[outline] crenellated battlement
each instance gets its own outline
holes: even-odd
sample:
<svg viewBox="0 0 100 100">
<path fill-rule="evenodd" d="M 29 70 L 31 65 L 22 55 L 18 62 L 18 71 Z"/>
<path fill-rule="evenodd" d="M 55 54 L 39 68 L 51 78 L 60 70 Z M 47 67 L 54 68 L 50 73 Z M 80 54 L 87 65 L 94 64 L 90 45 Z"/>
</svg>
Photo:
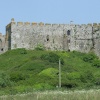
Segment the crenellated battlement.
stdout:
<svg viewBox="0 0 100 100">
<path fill-rule="evenodd" d="M 24 22 L 24 25 L 30 25 L 30 22 Z"/>
<path fill-rule="evenodd" d="M 44 23 L 41 22 L 37 24 L 40 26 L 44 26 Z"/>
<path fill-rule="evenodd" d="M 36 26 L 38 24 L 34 22 L 32 23 L 31 24 L 31 25 Z"/>
<path fill-rule="evenodd" d="M 23 25 L 23 22 L 17 22 L 17 26 Z"/>
<path fill-rule="evenodd" d="M 8 44 L 8 49 L 24 48 L 29 49 L 34 49 L 37 45 L 38 44 L 42 44 L 48 50 L 63 50 L 68 51 L 68 50 L 72 51 L 74 50 L 84 52 L 88 52 L 94 49 L 94 51 L 99 57 L 100 55 L 100 23 L 96 23 L 80 24 L 68 23 L 70 24 L 55 24 L 39 22 L 31 22 L 33 23 L 27 22 L 15 22 L 14 18 L 12 18 L 10 23 L 6 26 L 6 40 Z M 0 35 L 1 37 L 1 33 Z"/>
<path fill-rule="evenodd" d="M 88 23 L 87 26 L 93 26 L 93 24 L 92 23 Z"/>
<path fill-rule="evenodd" d="M 52 26 L 52 24 L 48 23 L 46 23 L 45 26 Z"/>
<path fill-rule="evenodd" d="M 87 26 L 96 27 L 100 27 L 100 23 L 95 23 L 81 24 L 82 25 L 76 24 L 70 24 L 72 23 L 68 24 L 54 24 L 48 23 L 38 22 L 40 23 L 32 22 L 33 23 L 27 22 L 15 22 L 13 18 L 11 21 L 11 23 L 10 23 L 6 26 L 7 28 L 12 26 L 10 25 L 23 26 L 31 26 L 29 27 L 34 26 L 40 26 L 43 27 L 48 26 L 52 27 L 50 26 L 55 27 L 64 26 L 62 27 L 67 26 L 71 27 L 76 26 Z"/>
</svg>

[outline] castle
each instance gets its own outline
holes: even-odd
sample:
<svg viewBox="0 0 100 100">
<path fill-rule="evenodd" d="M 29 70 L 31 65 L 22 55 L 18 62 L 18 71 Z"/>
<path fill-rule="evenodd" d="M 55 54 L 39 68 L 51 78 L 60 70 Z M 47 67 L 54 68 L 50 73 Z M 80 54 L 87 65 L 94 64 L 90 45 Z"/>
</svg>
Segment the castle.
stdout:
<svg viewBox="0 0 100 100">
<path fill-rule="evenodd" d="M 11 22 L 6 26 L 6 35 L 4 36 L 3 37 L 0 33 L 0 52 L 4 52 L 11 49 L 21 48 L 32 49 L 36 48 L 38 44 L 39 45 L 40 44 L 44 46 L 46 50 L 53 50 L 68 51 L 72 51 L 74 50 L 83 52 L 87 52 L 94 51 L 100 58 L 100 24 L 95 23 L 91 24 L 84 25 L 86 24 L 79 25 L 71 23 L 69 24 L 51 24 L 45 23 L 47 24 L 41 23 L 43 22 L 39 23 L 19 22 L 16 23 L 13 18 L 12 20 L 11 18 Z"/>
</svg>

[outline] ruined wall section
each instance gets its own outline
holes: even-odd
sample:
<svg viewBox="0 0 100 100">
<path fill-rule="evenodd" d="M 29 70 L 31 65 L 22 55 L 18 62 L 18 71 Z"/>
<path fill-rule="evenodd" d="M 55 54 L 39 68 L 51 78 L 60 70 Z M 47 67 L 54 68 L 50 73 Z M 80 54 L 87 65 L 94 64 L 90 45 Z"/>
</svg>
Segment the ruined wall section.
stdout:
<svg viewBox="0 0 100 100">
<path fill-rule="evenodd" d="M 47 50 L 49 50 L 72 51 L 74 50 L 82 52 L 89 52 L 93 50 L 99 57 L 100 55 L 100 24 L 89 24 L 85 25 L 85 24 L 80 25 L 70 24 L 48 24 L 40 23 L 18 22 L 17 23 L 13 21 L 8 25 L 7 24 L 6 31 L 6 39 L 8 42 L 8 47 L 12 49 L 21 48 L 31 49 L 35 49 L 39 44 L 43 45 L 46 49 Z"/>
<path fill-rule="evenodd" d="M 4 53 L 5 51 L 5 35 L 2 35 L 2 33 L 0 33 L 0 54 Z"/>
<path fill-rule="evenodd" d="M 11 42 L 12 40 L 11 45 L 11 49 L 20 48 L 33 49 L 39 44 L 40 44 L 44 45 L 47 50 L 63 50 L 63 39 L 64 29 L 62 29 L 62 27 L 58 24 L 52 24 L 36 23 L 30 23 L 28 22 L 24 23 L 20 22 L 16 23 L 15 22 L 11 24 Z"/>
<path fill-rule="evenodd" d="M 93 26 L 93 34 L 94 40 L 93 38 L 94 46 L 94 51 L 100 58 L 100 24 L 94 23 Z"/>
<path fill-rule="evenodd" d="M 74 30 L 73 28 L 74 34 L 73 38 L 74 37 L 73 39 L 74 41 L 74 48 L 72 49 L 76 49 L 74 50 L 84 52 L 89 52 L 91 49 L 93 45 L 92 44 L 92 25 L 91 24 L 89 25 L 75 25 Z"/>
</svg>

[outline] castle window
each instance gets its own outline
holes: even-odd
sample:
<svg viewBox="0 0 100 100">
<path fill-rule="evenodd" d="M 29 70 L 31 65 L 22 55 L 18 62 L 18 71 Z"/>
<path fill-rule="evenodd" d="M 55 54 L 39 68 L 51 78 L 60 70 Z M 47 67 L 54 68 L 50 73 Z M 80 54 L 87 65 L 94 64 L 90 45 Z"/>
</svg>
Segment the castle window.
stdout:
<svg viewBox="0 0 100 100">
<path fill-rule="evenodd" d="M 0 50 L 3 51 L 3 48 Z"/>
<path fill-rule="evenodd" d="M 47 41 L 49 41 L 49 35 L 47 35 L 46 39 L 47 37 Z"/>
<path fill-rule="evenodd" d="M 67 33 L 67 35 L 70 35 L 70 30 L 68 30 Z"/>
</svg>

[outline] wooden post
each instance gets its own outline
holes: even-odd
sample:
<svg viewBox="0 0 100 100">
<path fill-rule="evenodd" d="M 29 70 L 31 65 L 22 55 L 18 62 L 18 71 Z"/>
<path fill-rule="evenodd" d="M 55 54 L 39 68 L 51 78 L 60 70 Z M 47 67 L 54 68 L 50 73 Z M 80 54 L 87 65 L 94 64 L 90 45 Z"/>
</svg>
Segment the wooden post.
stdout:
<svg viewBox="0 0 100 100">
<path fill-rule="evenodd" d="M 61 88 L 61 62 L 59 58 L 59 88 Z"/>
</svg>

